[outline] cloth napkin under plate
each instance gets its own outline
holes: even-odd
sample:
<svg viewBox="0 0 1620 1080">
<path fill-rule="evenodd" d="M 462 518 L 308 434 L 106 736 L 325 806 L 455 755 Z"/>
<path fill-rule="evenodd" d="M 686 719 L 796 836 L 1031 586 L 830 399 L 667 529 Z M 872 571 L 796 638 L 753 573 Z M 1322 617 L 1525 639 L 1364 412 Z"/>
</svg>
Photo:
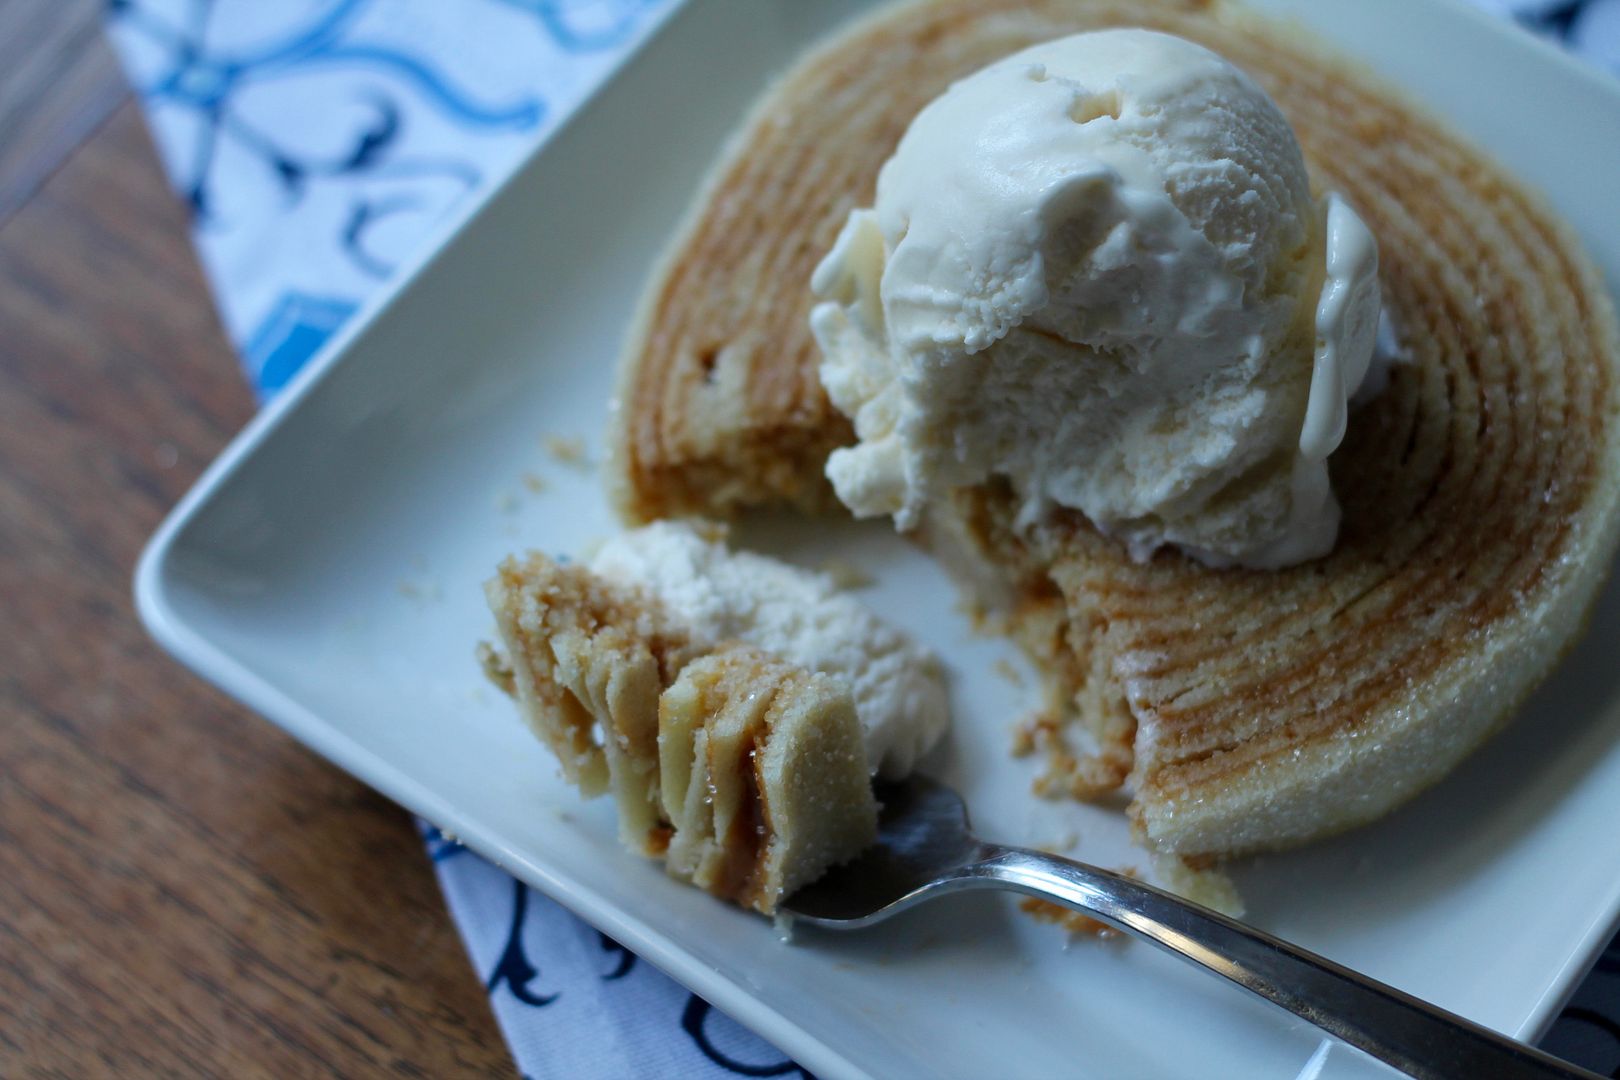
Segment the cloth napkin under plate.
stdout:
<svg viewBox="0 0 1620 1080">
<path fill-rule="evenodd" d="M 114 0 L 108 0 L 108 32 L 143 102 L 172 182 L 193 210 L 193 233 L 228 332 L 255 387 L 269 397 L 454 213 L 511 172 L 682 0 Z M 559 906 L 424 825 L 425 843 L 454 917 L 520 1069 L 529 1078 L 760 1077 L 809 1075 L 780 1052 Z M 1620 1076 L 1620 946 L 1616 940 L 1543 1042 L 1548 1049 L 1604 1073 Z M 1620 0 L 1473 0 L 1619 75 Z"/>
</svg>

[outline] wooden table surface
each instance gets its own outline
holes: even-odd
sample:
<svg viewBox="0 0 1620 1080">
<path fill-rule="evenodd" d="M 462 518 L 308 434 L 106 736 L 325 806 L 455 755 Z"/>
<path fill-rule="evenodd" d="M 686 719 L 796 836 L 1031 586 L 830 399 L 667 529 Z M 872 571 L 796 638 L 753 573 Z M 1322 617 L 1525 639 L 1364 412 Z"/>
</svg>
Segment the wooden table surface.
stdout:
<svg viewBox="0 0 1620 1080">
<path fill-rule="evenodd" d="M 131 609 L 131 575 L 140 549 L 162 517 L 255 408 L 216 318 L 187 235 L 186 214 L 169 192 L 137 106 L 101 34 L 94 0 L 0 0 L 0 977 L 0 1077 L 405 1075 L 514 1075 L 478 978 L 467 963 L 407 814 L 182 670 L 148 640 Z"/>
</svg>

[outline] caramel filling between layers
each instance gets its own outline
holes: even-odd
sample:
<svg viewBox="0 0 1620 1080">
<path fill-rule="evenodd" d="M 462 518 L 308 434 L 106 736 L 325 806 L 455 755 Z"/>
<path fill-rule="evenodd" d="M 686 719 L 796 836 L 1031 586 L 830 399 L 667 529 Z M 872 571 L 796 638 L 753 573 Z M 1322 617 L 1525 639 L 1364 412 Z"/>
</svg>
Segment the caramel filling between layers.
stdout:
<svg viewBox="0 0 1620 1080">
<path fill-rule="evenodd" d="M 743 796 L 721 843 L 726 858 L 714 892 L 746 906 L 757 907 L 765 888 L 765 865 L 771 832 L 769 803 L 764 796 L 764 783 L 759 771 L 760 752 L 766 725 L 763 720 L 754 726 L 745 737 L 733 766 L 743 781 Z"/>
<path fill-rule="evenodd" d="M 764 897 L 769 840 L 773 833 L 764 777 L 760 773 L 764 747 L 771 728 L 770 717 L 775 714 L 778 688 L 760 679 L 749 679 L 744 668 L 748 661 L 747 655 L 729 660 L 721 669 L 704 671 L 698 705 L 703 715 L 701 725 L 711 733 L 705 741 L 704 762 L 711 811 L 718 803 L 717 776 L 738 777 L 743 790 L 724 835 L 714 837 L 721 853 L 718 869 L 704 887 L 713 894 L 759 910 Z M 719 740 L 713 734 L 715 726 L 724 719 L 728 708 L 747 707 L 760 694 L 768 695 L 723 759 L 719 754 Z"/>
</svg>

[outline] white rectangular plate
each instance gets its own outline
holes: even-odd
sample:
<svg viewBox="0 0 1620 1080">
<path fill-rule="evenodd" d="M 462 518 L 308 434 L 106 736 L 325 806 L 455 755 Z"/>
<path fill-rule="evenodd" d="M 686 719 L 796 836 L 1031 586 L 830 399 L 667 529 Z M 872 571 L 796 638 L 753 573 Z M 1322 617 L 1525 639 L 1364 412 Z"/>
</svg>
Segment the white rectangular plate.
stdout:
<svg viewBox="0 0 1620 1080">
<path fill-rule="evenodd" d="M 854 0 L 693 0 L 594 101 L 245 430 L 163 526 L 138 571 L 138 604 L 153 633 L 181 659 L 348 770 L 575 910 L 825 1076 L 1295 1075 L 1321 1045 L 1315 1031 L 1142 945 L 1065 940 L 993 896 L 947 899 L 867 934 L 780 944 L 770 924 L 667 880 L 656 866 L 618 849 L 607 804 L 582 806 L 506 702 L 482 688 L 472 646 L 491 629 L 479 586 L 504 554 L 530 546 L 571 553 L 613 529 L 594 469 L 568 466 L 543 452 L 543 436 L 583 437 L 594 462 L 619 343 L 644 276 L 727 132 L 766 81 L 818 36 L 868 4 Z M 1620 634 L 1620 599 L 1611 588 L 1586 640 L 1508 731 L 1439 787 L 1378 825 L 1303 852 L 1254 861 L 1235 871 L 1255 923 L 1504 1032 L 1536 1036 L 1614 926 L 1620 905 L 1620 671 L 1610 655 Z M 1579 230 L 1613 282 L 1620 275 L 1620 137 L 1620 92 L 1537 43 L 1451 2 L 1264 0 L 1263 9 L 1298 18 L 1441 112 L 1545 192 Z M 749 532 L 749 541 L 810 565 L 836 552 L 878 579 L 867 597 L 951 662 L 957 731 L 932 768 L 962 787 L 987 837 L 1073 847 L 1078 856 L 1114 866 L 1136 863 L 1117 813 L 1039 803 L 1028 794 L 1031 765 L 1009 759 L 1009 729 L 1033 693 L 993 673 L 1007 646 L 971 635 L 936 567 L 880 525 L 803 528 L 783 521 Z M 1361 1071 L 1352 1053 L 1328 1052 L 1329 1072 Z"/>
</svg>

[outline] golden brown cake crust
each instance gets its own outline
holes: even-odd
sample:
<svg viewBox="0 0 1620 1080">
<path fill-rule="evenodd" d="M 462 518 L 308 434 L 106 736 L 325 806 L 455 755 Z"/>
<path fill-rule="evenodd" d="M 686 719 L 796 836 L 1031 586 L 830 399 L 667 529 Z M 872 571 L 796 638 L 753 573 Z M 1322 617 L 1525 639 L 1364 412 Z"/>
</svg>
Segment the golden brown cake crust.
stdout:
<svg viewBox="0 0 1620 1080">
<path fill-rule="evenodd" d="M 634 518 L 781 500 L 810 503 L 835 423 L 814 375 L 818 361 L 806 325 L 809 273 L 851 206 L 871 200 L 875 174 L 915 111 L 953 79 L 1032 42 L 1110 25 L 1150 26 L 1203 43 L 1250 72 L 1293 122 L 1318 187 L 1342 191 L 1378 237 L 1385 298 L 1408 358 L 1379 398 L 1355 415 L 1331 470 L 1345 514 L 1339 547 L 1327 559 L 1281 572 L 1211 571 L 1170 553 L 1141 566 L 1078 520 L 1059 521 L 1022 540 L 1010 534 L 1010 501 L 991 490 L 965 494 L 933 523 L 1014 579 L 1014 627 L 1103 739 L 1100 759 L 1070 754 L 1048 782 L 1084 795 L 1131 774 L 1139 831 L 1157 849 L 1197 857 L 1284 846 L 1369 820 L 1439 777 L 1498 726 L 1573 640 L 1611 562 L 1620 525 L 1620 353 L 1611 301 L 1578 243 L 1542 203 L 1455 135 L 1367 78 L 1220 5 L 1174 0 L 935 0 L 886 10 L 804 61 L 755 112 L 665 266 L 626 368 L 620 505 Z M 735 462 L 748 462 L 742 482 L 707 487 Z M 733 414 L 729 424 L 698 426 L 713 408 Z"/>
</svg>

